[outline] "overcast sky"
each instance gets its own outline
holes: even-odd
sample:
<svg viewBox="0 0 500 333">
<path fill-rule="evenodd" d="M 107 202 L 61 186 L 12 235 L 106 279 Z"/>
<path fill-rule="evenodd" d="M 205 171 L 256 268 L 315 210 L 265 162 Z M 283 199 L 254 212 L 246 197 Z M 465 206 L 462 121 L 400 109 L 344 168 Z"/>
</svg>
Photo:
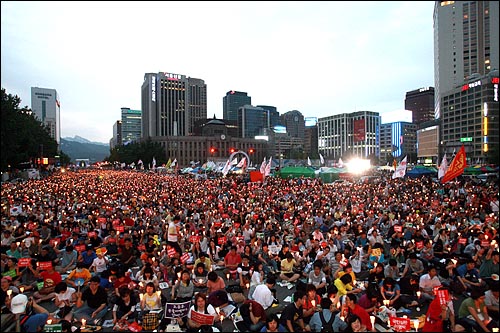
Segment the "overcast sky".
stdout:
<svg viewBox="0 0 500 333">
<path fill-rule="evenodd" d="M 19 2 L 1 1 L 1 84 L 7 93 L 21 97 L 21 106 L 31 107 L 31 87 L 57 89 L 61 103 L 61 137 L 80 136 L 90 140 L 107 143 L 112 136 L 112 126 L 121 116 L 120 107 L 141 109 L 141 87 L 145 73 L 171 72 L 205 80 L 208 92 L 208 117 L 222 118 L 222 99 L 229 90 L 248 92 L 253 105 L 275 105 L 280 114 L 297 109 L 306 117 L 322 117 L 365 110 L 380 112 L 383 122 L 402 120 L 408 121 L 408 114 L 402 119 L 389 118 L 384 115 L 403 115 L 405 93 L 412 90 L 433 85 L 433 1 L 359 2 L 82 2 Z"/>
</svg>

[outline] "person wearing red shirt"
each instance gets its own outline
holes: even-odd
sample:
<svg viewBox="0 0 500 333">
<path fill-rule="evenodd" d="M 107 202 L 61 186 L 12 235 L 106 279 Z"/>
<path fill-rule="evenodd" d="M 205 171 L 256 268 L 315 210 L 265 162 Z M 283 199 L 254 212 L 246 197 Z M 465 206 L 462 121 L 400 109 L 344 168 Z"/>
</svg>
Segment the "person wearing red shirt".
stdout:
<svg viewBox="0 0 500 333">
<path fill-rule="evenodd" d="M 356 304 L 357 299 L 355 294 L 347 294 L 345 300 L 345 304 L 347 305 L 347 309 L 349 313 L 357 315 L 360 319 L 362 325 L 366 326 L 369 331 L 373 331 L 373 327 L 370 320 L 370 316 L 366 310 L 358 304 Z"/>
<path fill-rule="evenodd" d="M 42 278 L 44 283 L 43 287 L 41 288 L 33 294 L 36 303 L 39 303 L 41 301 L 49 300 L 55 297 L 55 286 L 62 281 L 61 274 L 55 270 L 53 262 L 52 265 L 45 270 L 39 272 L 38 267 L 34 274 L 36 278 Z"/>
<path fill-rule="evenodd" d="M 224 273 L 226 277 L 230 274 L 231 274 L 230 279 L 232 275 L 236 276 L 237 269 L 240 264 L 242 263 L 242 259 L 240 255 L 237 252 L 237 247 L 233 245 L 232 245 L 229 252 L 228 252 L 224 258 L 224 259 L 225 266 Z"/>
<path fill-rule="evenodd" d="M 235 324 L 240 332 L 258 332 L 265 326 L 266 322 L 266 314 L 264 309 L 261 304 L 253 300 L 247 300 L 240 306 L 239 311 L 243 319 Z"/>
</svg>

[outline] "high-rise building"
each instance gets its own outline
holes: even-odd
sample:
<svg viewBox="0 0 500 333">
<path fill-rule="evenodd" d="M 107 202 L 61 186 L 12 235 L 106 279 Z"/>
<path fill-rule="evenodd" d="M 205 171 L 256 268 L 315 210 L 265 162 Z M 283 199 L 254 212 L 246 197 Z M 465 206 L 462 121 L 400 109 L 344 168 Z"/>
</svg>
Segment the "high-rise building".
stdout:
<svg viewBox="0 0 500 333">
<path fill-rule="evenodd" d="M 144 77 L 144 81 L 141 88 L 142 122 L 142 138 L 148 138 L 160 136 L 186 136 L 191 135 L 194 131 L 194 124 L 198 120 L 207 118 L 207 87 L 203 80 L 187 77 L 185 75 L 162 72 L 157 73 L 146 73 Z"/>
<path fill-rule="evenodd" d="M 379 135 L 381 120 L 379 113 L 370 111 L 360 111 L 348 114 L 344 113 L 326 117 L 318 118 L 318 151 L 326 158 L 337 160 L 345 155 L 356 156 L 362 158 L 367 158 L 372 156 L 379 157 L 380 155 Z"/>
<path fill-rule="evenodd" d="M 265 130 L 269 128 L 269 120 L 268 116 L 269 112 L 261 107 L 256 107 L 249 105 L 245 105 L 240 107 L 238 111 L 238 125 L 240 132 L 240 138 L 254 138 L 255 136 L 264 135 L 266 131 Z"/>
<path fill-rule="evenodd" d="M 31 90 L 31 108 L 35 117 L 41 122 L 48 127 L 52 138 L 56 141 L 59 148 L 60 144 L 61 131 L 60 116 L 60 102 L 58 94 L 55 89 L 32 87 Z"/>
<path fill-rule="evenodd" d="M 238 109 L 245 105 L 251 105 L 251 97 L 245 92 L 241 92 L 232 90 L 227 92 L 223 99 L 223 119 L 227 120 L 238 121 Z"/>
<path fill-rule="evenodd" d="M 268 119 L 269 127 L 272 128 L 278 125 L 280 125 L 280 117 L 279 112 L 278 112 L 276 107 L 275 106 L 261 105 L 257 105 L 257 107 L 259 107 L 267 111 L 268 113 Z"/>
<path fill-rule="evenodd" d="M 434 14 L 434 75 L 435 97 L 435 117 L 440 119 L 442 100 L 444 95 L 462 84 L 474 75 L 484 76 L 491 70 L 499 68 L 499 1 L 435 1 Z"/>
<path fill-rule="evenodd" d="M 127 143 L 140 140 L 141 138 L 141 132 L 142 110 L 131 110 L 130 108 L 122 107 L 121 110 L 121 140 L 123 144 Z"/>
<path fill-rule="evenodd" d="M 401 121 L 399 122 L 386 123 L 380 125 L 380 136 L 379 140 L 380 144 L 380 157 L 381 163 L 392 163 L 393 159 L 400 160 L 407 156 L 408 163 L 415 163 L 417 158 L 416 135 L 416 124 Z"/>
<path fill-rule="evenodd" d="M 412 111 L 412 122 L 417 125 L 419 129 L 423 123 L 434 120 L 434 87 L 425 87 L 423 88 L 417 89 L 406 93 L 405 104 L 405 110 Z"/>
<path fill-rule="evenodd" d="M 297 110 L 292 110 L 294 111 L 289 111 L 285 113 L 280 116 L 281 122 L 286 128 L 286 131 L 289 136 L 303 139 L 304 137 L 305 122 L 304 117 L 301 112 Z"/>
<path fill-rule="evenodd" d="M 123 144 L 122 139 L 122 122 L 121 120 L 117 120 L 113 125 L 113 136 L 110 140 L 110 149 L 113 149 L 118 146 Z"/>
</svg>

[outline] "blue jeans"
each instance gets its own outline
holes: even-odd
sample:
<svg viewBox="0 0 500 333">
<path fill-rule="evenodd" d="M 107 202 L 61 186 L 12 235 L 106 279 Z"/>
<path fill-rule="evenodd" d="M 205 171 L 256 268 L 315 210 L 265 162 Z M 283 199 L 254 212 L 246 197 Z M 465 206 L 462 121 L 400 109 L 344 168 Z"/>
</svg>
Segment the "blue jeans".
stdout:
<svg viewBox="0 0 500 333">
<path fill-rule="evenodd" d="M 74 313 L 74 318 L 79 321 L 84 318 L 85 319 L 86 319 L 89 324 L 94 323 L 91 321 L 96 320 L 94 321 L 104 318 L 108 311 L 108 310 L 107 306 L 97 314 L 95 318 L 92 318 L 92 313 L 98 309 L 89 307 L 87 303 L 85 303 L 82 307 L 77 309 Z"/>
</svg>

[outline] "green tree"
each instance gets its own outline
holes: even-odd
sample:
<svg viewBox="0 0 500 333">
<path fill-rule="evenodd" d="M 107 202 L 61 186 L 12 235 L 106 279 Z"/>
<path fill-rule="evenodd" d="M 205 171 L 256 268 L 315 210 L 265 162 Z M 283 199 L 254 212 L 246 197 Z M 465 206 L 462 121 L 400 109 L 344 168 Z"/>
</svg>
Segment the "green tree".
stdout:
<svg viewBox="0 0 500 333">
<path fill-rule="evenodd" d="M 146 168 L 151 162 L 152 164 L 153 156 L 156 160 L 156 165 L 159 166 L 167 162 L 166 159 L 166 153 L 164 148 L 159 142 L 153 142 L 149 139 L 145 141 L 130 143 L 126 145 L 120 145 L 110 150 L 110 156 L 105 160 L 111 162 L 116 162 L 125 163 L 129 166 L 132 162 L 137 163 L 138 160 L 142 160 Z"/>
<path fill-rule="evenodd" d="M 1 89 L 1 152 L 0 167 L 1 171 L 6 171 L 10 168 L 18 168 L 23 163 L 34 163 L 38 157 L 53 157 L 58 155 L 58 151 L 57 143 L 50 135 L 49 129 L 45 126 L 32 115 L 32 111 L 26 106 L 20 109 L 21 99 L 16 95 L 7 94 L 4 88 Z"/>
</svg>

